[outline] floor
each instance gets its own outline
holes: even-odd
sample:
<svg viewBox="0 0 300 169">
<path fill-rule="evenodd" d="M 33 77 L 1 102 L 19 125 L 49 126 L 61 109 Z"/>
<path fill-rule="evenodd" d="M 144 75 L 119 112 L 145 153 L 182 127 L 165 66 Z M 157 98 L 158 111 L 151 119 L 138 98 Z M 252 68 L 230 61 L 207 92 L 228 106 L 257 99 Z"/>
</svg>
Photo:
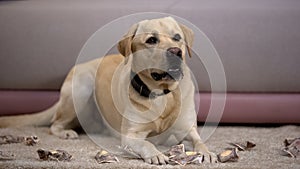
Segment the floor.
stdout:
<svg viewBox="0 0 300 169">
<path fill-rule="evenodd" d="M 125 158 L 118 155 L 120 162 L 116 163 L 98 164 L 94 158 L 97 152 L 98 152 L 102 149 L 96 144 L 84 133 L 80 134 L 79 139 L 73 140 L 62 140 L 50 134 L 48 128 L 45 127 L 7 128 L 0 129 L 0 135 L 29 136 L 36 135 L 40 140 L 38 144 L 33 146 L 28 146 L 23 143 L 5 144 L 0 145 L 0 151 L 16 155 L 10 160 L 0 160 L 0 168 L 132 168 L 214 168 L 218 168 L 222 169 L 227 168 L 286 168 L 300 169 L 300 158 L 292 158 L 280 155 L 280 150 L 283 146 L 284 139 L 291 138 L 300 137 L 300 126 L 286 125 L 287 126 L 274 127 L 228 126 L 222 126 L 217 128 L 209 138 L 206 143 L 210 150 L 216 153 L 220 153 L 230 146 L 228 143 L 251 141 L 257 144 L 251 151 L 238 152 L 239 158 L 237 162 L 210 164 L 205 163 L 197 165 L 188 165 L 184 166 L 176 165 L 170 165 L 158 166 L 146 164 L 140 159 Z M 40 160 L 37 151 L 39 148 L 48 149 L 64 149 L 72 155 L 72 160 L 63 162 L 59 161 L 46 161 Z M 113 145 L 116 147 L 114 139 L 107 136 L 102 136 L 102 141 L 103 145 Z M 214 129 L 211 127 L 204 127 L 207 129 Z M 199 133 L 201 129 L 199 126 Z"/>
</svg>

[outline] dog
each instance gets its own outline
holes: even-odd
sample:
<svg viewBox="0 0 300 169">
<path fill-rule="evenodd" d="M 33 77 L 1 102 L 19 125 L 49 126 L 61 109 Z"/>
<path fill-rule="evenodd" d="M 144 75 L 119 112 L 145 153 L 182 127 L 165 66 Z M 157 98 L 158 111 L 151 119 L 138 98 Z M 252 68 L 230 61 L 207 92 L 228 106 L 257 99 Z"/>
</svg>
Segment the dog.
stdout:
<svg viewBox="0 0 300 169">
<path fill-rule="evenodd" d="M 77 117 L 86 112 L 92 102 L 97 105 L 99 111 L 106 124 L 112 132 L 121 133 L 122 144 L 128 146 L 146 162 L 152 164 L 167 164 L 168 158 L 158 150 L 153 142 L 164 142 L 172 134 L 179 142 L 184 140 L 191 141 L 195 151 L 203 153 L 205 161 L 216 162 L 216 157 L 206 146 L 202 141 L 197 131 L 196 114 L 194 100 L 194 85 L 191 79 L 190 71 L 186 64 L 186 55 L 191 56 L 191 47 L 194 39 L 193 31 L 184 25 L 177 22 L 171 17 L 162 18 L 142 21 L 131 26 L 128 32 L 118 44 L 119 54 L 107 56 L 74 66 L 67 76 L 62 86 L 59 100 L 54 106 L 40 113 L 11 117 L 0 117 L 0 126 L 4 127 L 22 125 L 38 125 L 51 124 L 50 130 L 52 134 L 65 139 L 72 139 L 78 137 L 77 133 L 71 129 L 78 125 L 78 121 Z"/>
</svg>

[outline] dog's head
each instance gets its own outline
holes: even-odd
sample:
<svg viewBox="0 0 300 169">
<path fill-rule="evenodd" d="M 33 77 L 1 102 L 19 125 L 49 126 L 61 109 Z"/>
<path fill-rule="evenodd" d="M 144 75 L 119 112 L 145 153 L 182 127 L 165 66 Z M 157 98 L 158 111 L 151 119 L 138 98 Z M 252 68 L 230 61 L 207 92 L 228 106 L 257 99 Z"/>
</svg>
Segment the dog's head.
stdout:
<svg viewBox="0 0 300 169">
<path fill-rule="evenodd" d="M 127 63 L 130 55 L 132 55 L 131 67 L 133 72 L 138 74 L 145 83 L 152 89 L 159 89 L 163 90 L 165 89 L 172 90 L 176 88 L 179 81 L 183 78 L 184 74 L 183 68 L 186 54 L 187 53 L 191 56 L 190 48 L 191 48 L 193 41 L 193 34 L 192 30 L 183 25 L 178 23 L 171 17 L 164 18 L 147 20 L 142 21 L 132 26 L 128 32 L 118 44 L 118 48 L 120 52 L 125 58 L 125 63 Z"/>
</svg>

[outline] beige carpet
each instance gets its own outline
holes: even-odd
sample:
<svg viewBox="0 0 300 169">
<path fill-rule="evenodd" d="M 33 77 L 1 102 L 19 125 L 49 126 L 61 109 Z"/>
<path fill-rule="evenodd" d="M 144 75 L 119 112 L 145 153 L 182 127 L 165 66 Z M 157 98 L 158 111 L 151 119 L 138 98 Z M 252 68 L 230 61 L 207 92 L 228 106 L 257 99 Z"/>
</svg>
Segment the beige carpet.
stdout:
<svg viewBox="0 0 300 169">
<path fill-rule="evenodd" d="M 81 134 L 79 139 L 75 140 L 62 140 L 52 135 L 50 135 L 47 128 L 12 128 L 0 129 L 0 135 L 4 135 L 8 134 L 22 136 L 28 136 L 35 135 L 40 138 L 40 144 L 33 146 L 27 146 L 23 143 L 9 144 L 4 144 L 0 145 L 0 151 L 15 154 L 15 160 L 0 160 L 0 168 L 181 168 L 183 167 L 178 165 L 174 166 L 170 165 L 162 166 L 158 166 L 146 164 L 142 160 L 121 158 L 119 163 L 102 164 L 98 164 L 94 158 L 95 154 L 101 149 L 88 138 L 85 134 Z M 253 150 L 245 152 L 239 152 L 240 157 L 238 162 L 212 164 L 188 165 L 182 168 L 217 168 L 221 169 L 228 168 L 279 168 L 277 169 L 287 168 L 300 169 L 300 158 L 291 158 L 280 155 L 279 150 L 283 145 L 283 139 L 291 137 L 300 137 L 300 126 L 265 127 L 240 127 L 236 126 L 232 127 L 227 127 L 223 126 L 217 128 L 217 129 L 207 142 L 207 144 L 211 151 L 216 152 L 221 152 L 228 146 L 227 142 L 233 142 L 254 141 L 257 145 Z M 74 156 L 70 162 L 43 161 L 38 158 L 37 150 L 38 148 L 51 149 L 62 149 L 67 151 Z M 109 138 L 105 139 L 109 142 Z"/>
</svg>

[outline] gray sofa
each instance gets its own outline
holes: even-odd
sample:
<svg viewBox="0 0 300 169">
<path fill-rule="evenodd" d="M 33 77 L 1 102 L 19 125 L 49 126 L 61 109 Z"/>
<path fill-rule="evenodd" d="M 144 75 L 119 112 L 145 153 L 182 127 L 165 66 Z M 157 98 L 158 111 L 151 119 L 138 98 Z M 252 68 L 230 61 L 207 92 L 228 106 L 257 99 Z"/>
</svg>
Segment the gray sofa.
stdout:
<svg viewBox="0 0 300 169">
<path fill-rule="evenodd" d="M 218 53 L 223 64 L 226 76 L 227 91 L 216 91 L 222 93 L 227 92 L 227 98 L 221 123 L 300 123 L 300 47 L 300 1 L 290 0 L 229 0 L 225 1 L 195 0 L 186 1 L 182 0 L 149 1 L 141 0 L 86 1 L 82 0 L 66 1 L 26 0 L 24 1 L 0 1 L 0 111 L 0 115 L 6 115 L 28 113 L 33 113 L 45 109 L 54 103 L 58 98 L 61 85 L 68 71 L 75 63 L 81 49 L 90 36 L 101 27 L 115 19 L 123 16 L 140 12 L 164 12 L 184 18 L 202 30 L 211 41 Z M 202 123 L 206 119 L 210 104 L 211 87 L 205 67 L 189 59 L 189 64 L 195 76 L 199 87 L 200 99 L 195 99 L 200 108 L 198 118 Z M 124 25 L 124 32 L 128 29 Z"/>
</svg>

